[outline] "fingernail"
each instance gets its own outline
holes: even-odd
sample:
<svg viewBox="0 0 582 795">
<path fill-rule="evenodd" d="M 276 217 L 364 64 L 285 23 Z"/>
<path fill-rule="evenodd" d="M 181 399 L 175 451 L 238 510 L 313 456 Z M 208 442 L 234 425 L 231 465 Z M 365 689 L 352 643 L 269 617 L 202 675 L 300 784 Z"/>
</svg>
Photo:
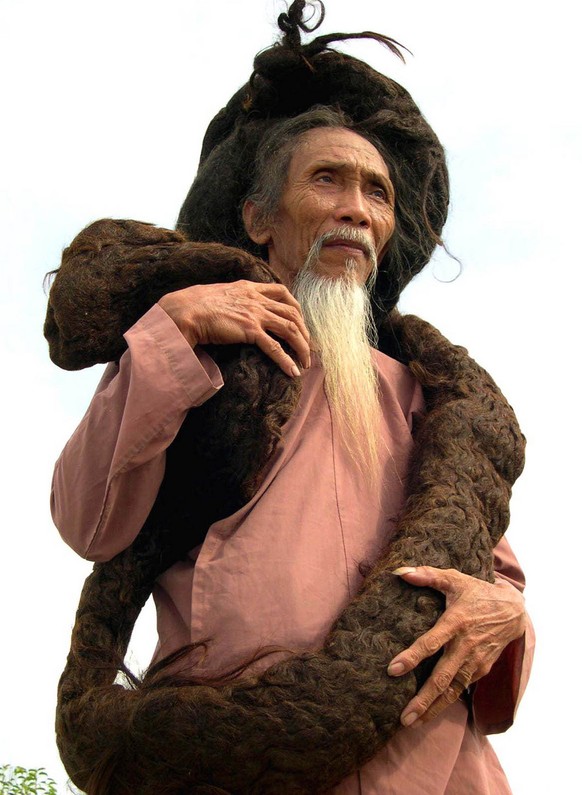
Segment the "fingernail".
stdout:
<svg viewBox="0 0 582 795">
<path fill-rule="evenodd" d="M 401 575 L 410 573 L 414 573 L 417 569 L 414 567 L 400 567 L 392 571 L 392 574 L 400 576 Z"/>
<path fill-rule="evenodd" d="M 398 675 L 404 672 L 405 667 L 403 663 L 399 662 L 394 663 L 390 663 L 387 669 L 387 673 L 390 675 Z"/>
<path fill-rule="evenodd" d="M 401 722 L 406 728 L 416 721 L 419 716 L 415 711 L 410 713 L 406 714 L 401 717 Z"/>
<path fill-rule="evenodd" d="M 300 371 L 296 365 L 294 363 L 291 368 L 291 370 L 292 374 L 296 377 L 298 377 L 301 375 Z"/>
</svg>

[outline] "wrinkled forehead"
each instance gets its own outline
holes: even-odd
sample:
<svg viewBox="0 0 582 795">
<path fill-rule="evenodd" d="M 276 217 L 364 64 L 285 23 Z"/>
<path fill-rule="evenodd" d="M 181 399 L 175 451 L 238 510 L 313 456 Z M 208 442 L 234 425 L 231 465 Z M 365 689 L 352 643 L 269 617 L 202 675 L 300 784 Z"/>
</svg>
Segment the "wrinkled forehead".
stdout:
<svg viewBox="0 0 582 795">
<path fill-rule="evenodd" d="M 369 176 L 390 179 L 389 168 L 379 150 L 367 139 L 355 131 L 338 127 L 319 127 L 304 132 L 298 136 L 289 165 L 288 178 L 292 180 L 298 177 L 305 171 L 318 164 L 350 168 L 355 168 L 365 171 Z"/>
</svg>

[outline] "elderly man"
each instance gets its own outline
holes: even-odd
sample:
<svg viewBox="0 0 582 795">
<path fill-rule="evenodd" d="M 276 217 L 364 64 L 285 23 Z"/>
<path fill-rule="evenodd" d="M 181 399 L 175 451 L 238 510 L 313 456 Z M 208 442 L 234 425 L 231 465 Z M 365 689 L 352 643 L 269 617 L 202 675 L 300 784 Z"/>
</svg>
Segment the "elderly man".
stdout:
<svg viewBox="0 0 582 795">
<path fill-rule="evenodd" d="M 241 210 L 248 238 L 267 249 L 269 267 L 280 282 L 257 283 L 244 280 L 195 285 L 166 293 L 126 334 L 129 351 L 108 368 L 87 413 L 56 465 L 52 514 L 65 540 L 85 558 L 106 561 L 132 544 L 152 508 L 164 474 L 165 454 L 189 409 L 210 401 L 222 385 L 221 373 L 204 347 L 245 343 L 256 345 L 290 377 L 302 379 L 301 401 L 283 429 L 281 441 L 261 473 L 259 489 L 242 509 L 210 526 L 203 543 L 160 577 L 156 587 L 160 658 L 189 643 L 212 638 L 196 673 L 217 676 L 268 647 L 291 650 L 319 648 L 332 622 L 360 586 L 362 565 L 375 561 L 389 538 L 404 498 L 414 416 L 423 413 L 423 392 L 408 368 L 375 349 L 369 288 L 394 235 L 396 194 L 390 167 L 380 142 L 334 111 L 316 109 L 274 127 L 260 145 L 256 180 Z M 399 571 L 409 583 L 434 587 L 446 594 L 447 608 L 435 627 L 390 661 L 388 674 L 400 677 L 440 649 L 445 649 L 431 676 L 401 714 L 404 727 L 374 759 L 333 790 L 338 793 L 501 793 L 510 791 L 491 747 L 475 725 L 484 729 L 509 725 L 528 672 L 522 670 L 526 625 L 522 574 L 506 541 L 495 548 L 496 583 L 490 583 L 453 571 L 424 567 Z M 463 691 L 478 680 L 479 698 L 473 719 Z M 259 662 L 264 667 L 275 659 L 268 655 Z"/>
</svg>

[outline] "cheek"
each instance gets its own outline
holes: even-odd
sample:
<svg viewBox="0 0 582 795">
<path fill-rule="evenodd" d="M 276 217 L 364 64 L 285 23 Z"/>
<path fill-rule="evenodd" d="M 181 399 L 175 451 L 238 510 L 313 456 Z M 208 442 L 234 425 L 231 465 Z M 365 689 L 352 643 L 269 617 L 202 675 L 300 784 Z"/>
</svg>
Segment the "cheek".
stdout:
<svg viewBox="0 0 582 795">
<path fill-rule="evenodd" d="M 297 253 L 306 258 L 314 242 L 322 233 L 326 228 L 325 219 L 321 219 L 314 213 L 302 219 L 303 222 L 298 226 L 296 240 Z"/>
</svg>

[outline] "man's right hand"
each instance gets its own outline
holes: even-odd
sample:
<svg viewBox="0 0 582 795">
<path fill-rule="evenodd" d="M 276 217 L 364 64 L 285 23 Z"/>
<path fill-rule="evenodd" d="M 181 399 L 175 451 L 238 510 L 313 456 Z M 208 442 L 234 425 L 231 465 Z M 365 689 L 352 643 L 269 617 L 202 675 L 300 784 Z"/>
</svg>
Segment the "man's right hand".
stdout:
<svg viewBox="0 0 582 795">
<path fill-rule="evenodd" d="M 259 283 L 243 280 L 235 282 L 193 286 L 165 294 L 158 303 L 176 324 L 190 345 L 247 343 L 256 345 L 280 367 L 289 376 L 299 376 L 300 372 L 292 358 L 285 352 L 281 345 L 269 332 L 288 343 L 296 352 L 303 367 L 308 368 L 310 364 L 309 334 L 303 320 L 299 304 L 284 285 L 275 283 Z"/>
</svg>

